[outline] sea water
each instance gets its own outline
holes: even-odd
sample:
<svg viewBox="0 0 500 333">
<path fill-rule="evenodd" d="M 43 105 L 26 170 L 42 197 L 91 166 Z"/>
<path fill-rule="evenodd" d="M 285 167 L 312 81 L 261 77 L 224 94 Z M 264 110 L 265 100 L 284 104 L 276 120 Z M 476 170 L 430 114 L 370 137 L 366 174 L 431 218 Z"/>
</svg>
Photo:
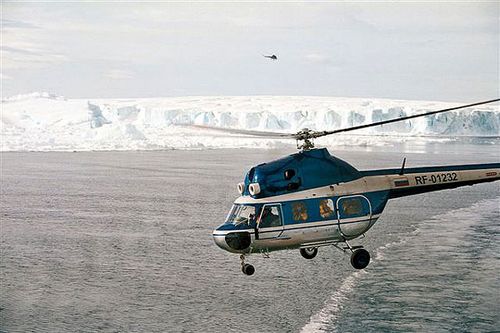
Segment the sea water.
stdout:
<svg viewBox="0 0 500 333">
<path fill-rule="evenodd" d="M 499 330 L 500 268 L 500 183 L 489 183 L 391 200 L 378 223 L 362 238 L 351 243 L 364 245 L 373 256 L 368 269 L 357 271 L 350 266 L 348 255 L 332 247 L 322 247 L 314 260 L 306 260 L 296 251 L 272 252 L 269 259 L 254 254 L 246 260 L 255 266 L 256 272 L 251 278 L 242 274 L 238 256 L 220 250 L 213 242 L 211 233 L 224 219 L 237 193 L 236 185 L 251 166 L 294 151 L 286 148 L 280 150 L 255 150 L 243 149 L 199 151 L 2 153 L 1 194 L 0 330 L 6 332 L 402 332 L 483 332 Z M 407 166 L 499 162 L 498 142 L 485 144 L 444 142 L 342 150 L 330 149 L 331 153 L 362 169 L 400 166 L 403 157 L 407 156 Z"/>
</svg>

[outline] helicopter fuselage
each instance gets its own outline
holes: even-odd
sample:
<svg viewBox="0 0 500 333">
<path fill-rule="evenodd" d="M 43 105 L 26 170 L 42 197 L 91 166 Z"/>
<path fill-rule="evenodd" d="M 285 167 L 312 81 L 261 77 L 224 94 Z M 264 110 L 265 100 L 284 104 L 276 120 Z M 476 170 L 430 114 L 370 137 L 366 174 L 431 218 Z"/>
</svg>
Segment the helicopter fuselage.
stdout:
<svg viewBox="0 0 500 333">
<path fill-rule="evenodd" d="M 319 246 L 332 245 L 343 251 L 351 250 L 351 265 L 356 269 L 366 268 L 370 261 L 370 253 L 360 245 L 352 246 L 347 242 L 362 235 L 372 227 L 381 215 L 389 199 L 422 193 L 500 180 L 500 163 L 423 167 L 405 169 L 405 158 L 400 169 L 391 169 L 360 171 L 348 163 L 329 154 L 326 149 L 314 149 L 313 139 L 333 134 L 353 131 L 468 108 L 500 101 L 500 98 L 475 103 L 327 131 L 318 131 L 305 128 L 295 133 L 280 133 L 238 130 L 239 133 L 258 136 L 296 139 L 299 152 L 271 162 L 258 165 L 250 169 L 243 183 L 237 184 L 241 196 L 235 202 L 224 223 L 213 231 L 214 242 L 222 249 L 240 254 L 242 270 L 245 275 L 255 274 L 254 266 L 245 263 L 245 255 L 256 252 L 265 253 L 285 249 L 300 248 L 301 255 L 307 259 L 315 258 Z M 341 248 L 337 243 L 345 243 Z"/>
<path fill-rule="evenodd" d="M 213 232 L 214 241 L 221 248 L 227 251 L 240 254 L 263 253 L 287 249 L 308 249 L 328 245 L 332 245 L 354 239 L 364 234 L 377 222 L 389 199 L 410 195 L 485 182 L 500 180 L 500 163 L 390 169 L 359 171 L 347 163 L 330 155 L 326 149 L 315 149 L 291 155 L 280 160 L 257 166 L 250 170 L 243 183 L 238 186 L 242 195 L 237 198 L 224 223 Z"/>
</svg>

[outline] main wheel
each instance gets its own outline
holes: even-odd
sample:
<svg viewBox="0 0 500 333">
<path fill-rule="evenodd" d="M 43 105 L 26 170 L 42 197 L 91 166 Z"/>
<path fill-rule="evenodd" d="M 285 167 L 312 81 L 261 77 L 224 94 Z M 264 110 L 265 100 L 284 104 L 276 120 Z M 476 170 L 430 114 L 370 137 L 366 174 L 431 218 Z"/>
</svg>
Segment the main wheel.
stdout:
<svg viewBox="0 0 500 333">
<path fill-rule="evenodd" d="M 316 247 L 311 247 L 309 248 L 304 248 L 300 249 L 300 252 L 303 257 L 307 259 L 312 259 L 316 256 L 318 252 L 318 248 Z"/>
<path fill-rule="evenodd" d="M 351 265 L 356 269 L 363 269 L 368 266 L 368 265 L 370 261 L 370 255 L 368 251 L 364 249 L 357 249 L 352 253 L 351 258 Z"/>
<path fill-rule="evenodd" d="M 249 276 L 254 274 L 255 270 L 254 266 L 253 266 L 249 264 L 244 264 L 242 267 L 242 271 L 245 275 L 249 275 Z"/>
</svg>

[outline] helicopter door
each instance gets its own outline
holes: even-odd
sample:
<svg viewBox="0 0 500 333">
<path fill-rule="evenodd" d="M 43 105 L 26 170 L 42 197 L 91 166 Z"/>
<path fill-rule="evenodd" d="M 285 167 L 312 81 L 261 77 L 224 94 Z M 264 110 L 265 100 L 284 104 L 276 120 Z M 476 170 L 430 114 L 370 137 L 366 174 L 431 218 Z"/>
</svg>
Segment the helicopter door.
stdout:
<svg viewBox="0 0 500 333">
<path fill-rule="evenodd" d="M 258 229 L 258 240 L 267 239 L 278 238 L 282 234 L 283 230 L 283 224 L 281 204 L 267 204 L 262 207 L 260 215 L 257 221 Z"/>
<path fill-rule="evenodd" d="M 339 198 L 336 203 L 338 215 L 338 222 L 339 230 L 344 237 L 349 238 L 357 237 L 365 232 L 370 228 L 371 224 L 372 211 L 370 202 L 364 195 L 354 195 Z"/>
</svg>

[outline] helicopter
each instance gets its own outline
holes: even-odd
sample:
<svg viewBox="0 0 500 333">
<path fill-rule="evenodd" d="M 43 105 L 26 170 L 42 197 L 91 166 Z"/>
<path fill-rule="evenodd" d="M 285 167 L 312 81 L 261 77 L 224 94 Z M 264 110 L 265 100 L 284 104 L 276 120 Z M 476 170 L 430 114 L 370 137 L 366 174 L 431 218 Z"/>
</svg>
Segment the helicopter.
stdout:
<svg viewBox="0 0 500 333">
<path fill-rule="evenodd" d="M 278 59 L 276 55 L 274 54 L 270 55 L 263 55 L 263 57 L 268 58 L 275 61 L 276 60 Z"/>
<path fill-rule="evenodd" d="M 486 101 L 351 127 L 329 131 L 314 131 L 306 128 L 294 134 L 243 130 L 229 130 L 229 132 L 280 138 L 294 138 L 297 143 L 298 152 L 273 161 L 260 164 L 251 168 L 237 188 L 240 195 L 235 201 L 224 222 L 212 232 L 215 244 L 226 251 L 240 255 L 241 269 L 245 275 L 254 275 L 255 267 L 245 261 L 250 254 L 260 253 L 267 257 L 273 251 L 298 249 L 304 259 L 312 259 L 317 255 L 319 247 L 332 246 L 342 251 L 351 253 L 350 262 L 354 269 L 365 269 L 370 261 L 370 253 L 360 245 L 350 245 L 351 241 L 363 235 L 377 222 L 389 200 L 401 197 L 480 183 L 500 180 L 500 163 L 436 166 L 406 168 L 404 159 L 401 167 L 392 169 L 359 170 L 348 163 L 330 154 L 326 148 L 315 148 L 313 140 L 318 137 L 401 121 L 500 101 L 500 98 Z"/>
</svg>

